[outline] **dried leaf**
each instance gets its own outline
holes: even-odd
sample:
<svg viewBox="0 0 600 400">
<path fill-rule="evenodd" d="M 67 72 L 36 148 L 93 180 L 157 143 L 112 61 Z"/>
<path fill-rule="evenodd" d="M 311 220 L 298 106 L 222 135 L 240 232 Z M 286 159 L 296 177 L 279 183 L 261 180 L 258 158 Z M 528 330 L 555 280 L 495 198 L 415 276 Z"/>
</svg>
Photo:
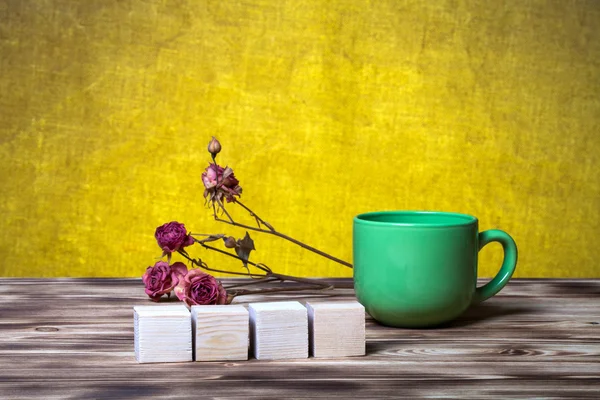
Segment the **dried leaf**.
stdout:
<svg viewBox="0 0 600 400">
<path fill-rule="evenodd" d="M 241 258 L 243 262 L 245 267 L 247 268 L 247 262 L 249 259 L 250 251 L 255 250 L 254 241 L 250 237 L 249 233 L 247 231 L 244 238 L 237 241 L 237 245 L 235 248 L 236 254 Z"/>
</svg>

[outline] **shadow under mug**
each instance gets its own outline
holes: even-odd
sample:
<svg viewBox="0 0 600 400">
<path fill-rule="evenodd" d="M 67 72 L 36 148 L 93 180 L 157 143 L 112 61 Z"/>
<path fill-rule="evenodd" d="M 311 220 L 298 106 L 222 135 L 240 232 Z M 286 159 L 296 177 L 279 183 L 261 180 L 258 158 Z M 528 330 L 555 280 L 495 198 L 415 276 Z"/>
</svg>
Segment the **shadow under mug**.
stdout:
<svg viewBox="0 0 600 400">
<path fill-rule="evenodd" d="M 357 215 L 353 222 L 354 285 L 357 298 L 371 316 L 381 324 L 397 327 L 429 327 L 447 322 L 459 316 L 471 305 L 485 300 L 493 296 L 503 288 L 512 276 L 517 262 L 517 247 L 511 236 L 500 230 L 490 230 L 478 232 L 478 218 L 465 214 L 425 211 L 383 211 Z M 499 272 L 491 281 L 477 289 L 478 251 L 493 240 L 499 242 L 504 248 L 504 260 Z"/>
</svg>

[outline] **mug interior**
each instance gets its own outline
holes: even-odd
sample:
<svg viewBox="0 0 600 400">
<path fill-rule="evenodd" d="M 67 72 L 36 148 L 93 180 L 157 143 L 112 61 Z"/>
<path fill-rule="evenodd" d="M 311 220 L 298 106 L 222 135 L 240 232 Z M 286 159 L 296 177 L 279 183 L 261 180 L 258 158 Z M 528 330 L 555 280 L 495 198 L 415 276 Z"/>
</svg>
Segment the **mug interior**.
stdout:
<svg viewBox="0 0 600 400">
<path fill-rule="evenodd" d="M 370 224 L 389 224 L 401 226 L 437 226 L 441 227 L 456 226 L 462 226 L 471 224 L 477 222 L 476 218 L 470 215 L 457 213 L 429 211 L 380 211 L 360 214 L 355 217 L 356 222 Z"/>
</svg>

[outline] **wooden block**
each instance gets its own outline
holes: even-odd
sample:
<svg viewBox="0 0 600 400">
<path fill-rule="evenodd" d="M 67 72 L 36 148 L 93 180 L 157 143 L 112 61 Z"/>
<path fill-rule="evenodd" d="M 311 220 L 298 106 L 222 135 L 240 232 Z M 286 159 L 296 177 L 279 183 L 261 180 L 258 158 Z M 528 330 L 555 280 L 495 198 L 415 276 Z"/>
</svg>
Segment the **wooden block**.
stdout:
<svg viewBox="0 0 600 400">
<path fill-rule="evenodd" d="M 195 354 L 195 361 L 202 361 L 248 360 L 249 336 L 249 314 L 245 307 L 241 305 L 200 305 L 191 307 L 193 335 Z"/>
<path fill-rule="evenodd" d="M 260 360 L 306 358 L 308 357 L 308 325 L 306 308 L 296 301 L 252 303 L 249 305 L 251 346 L 255 358 Z"/>
<path fill-rule="evenodd" d="M 336 302 L 306 303 L 308 315 L 310 348 L 311 355 L 315 357 L 334 357 L 365 356 L 365 311 L 364 306 L 354 300 L 349 302 Z"/>
<path fill-rule="evenodd" d="M 192 328 L 190 311 L 183 305 L 159 305 L 155 306 L 134 306 L 134 343 L 136 359 L 139 363 L 168 362 L 185 362 L 192 361 Z"/>
</svg>

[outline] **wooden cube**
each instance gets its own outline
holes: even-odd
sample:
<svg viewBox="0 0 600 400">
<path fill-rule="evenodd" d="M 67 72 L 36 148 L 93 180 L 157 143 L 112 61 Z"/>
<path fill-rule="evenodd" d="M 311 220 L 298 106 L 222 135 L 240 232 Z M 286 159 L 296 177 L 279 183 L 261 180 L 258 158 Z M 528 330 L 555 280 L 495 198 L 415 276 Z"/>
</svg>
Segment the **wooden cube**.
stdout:
<svg viewBox="0 0 600 400">
<path fill-rule="evenodd" d="M 355 301 L 350 302 L 335 302 L 307 303 L 306 307 L 308 312 L 310 351 L 314 357 L 336 357 L 359 356 L 365 355 L 365 307 Z"/>
<path fill-rule="evenodd" d="M 296 301 L 252 303 L 249 306 L 251 347 L 255 358 L 260 360 L 308 358 L 308 331 L 307 310 L 303 305 Z"/>
<path fill-rule="evenodd" d="M 134 344 L 136 360 L 140 363 L 167 362 L 185 362 L 192 361 L 192 328 L 190 311 L 183 305 L 158 305 L 154 306 L 134 306 Z"/>
<path fill-rule="evenodd" d="M 195 361 L 211 361 L 248 360 L 249 336 L 249 313 L 243 305 L 198 305 L 191 308 L 192 321 L 195 356 Z"/>
</svg>

